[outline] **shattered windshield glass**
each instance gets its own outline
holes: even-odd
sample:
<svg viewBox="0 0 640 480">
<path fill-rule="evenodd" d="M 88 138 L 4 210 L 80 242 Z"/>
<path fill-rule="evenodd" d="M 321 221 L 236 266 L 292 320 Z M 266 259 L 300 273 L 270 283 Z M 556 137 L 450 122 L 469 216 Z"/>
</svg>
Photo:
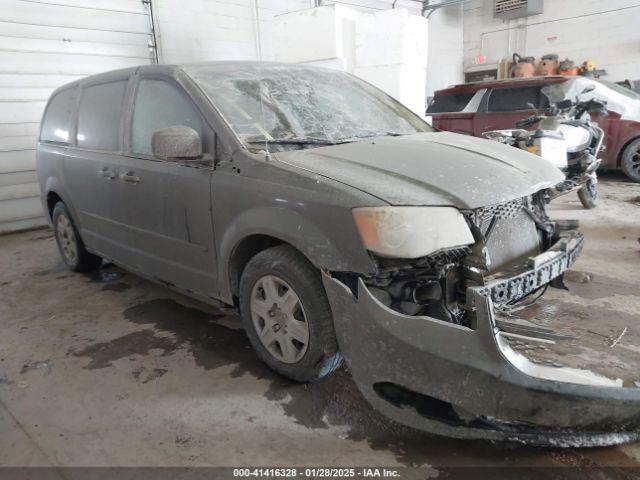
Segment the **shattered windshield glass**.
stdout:
<svg viewBox="0 0 640 480">
<path fill-rule="evenodd" d="M 184 71 L 197 82 L 244 144 L 251 148 L 262 147 L 266 144 L 291 145 L 324 145 L 340 143 L 381 135 L 400 135 L 433 130 L 426 122 L 386 94 L 351 75 L 338 71 L 294 65 L 236 65 L 195 65 L 182 67 Z"/>
</svg>

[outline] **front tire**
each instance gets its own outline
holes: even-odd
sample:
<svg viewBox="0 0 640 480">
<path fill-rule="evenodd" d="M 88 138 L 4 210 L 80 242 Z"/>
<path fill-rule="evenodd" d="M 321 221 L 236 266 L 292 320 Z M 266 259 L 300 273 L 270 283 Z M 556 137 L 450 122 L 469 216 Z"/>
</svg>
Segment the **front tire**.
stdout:
<svg viewBox="0 0 640 480">
<path fill-rule="evenodd" d="M 82 240 L 79 235 L 68 210 L 63 202 L 58 202 L 54 207 L 52 215 L 52 220 L 56 241 L 61 255 L 64 262 L 70 270 L 77 272 L 86 272 L 94 270 L 100 266 L 102 262 L 101 258 L 87 251 Z"/>
<path fill-rule="evenodd" d="M 585 209 L 592 209 L 596 208 L 597 204 L 598 189 L 597 180 L 592 178 L 589 178 L 586 183 L 582 186 L 578 192 L 578 196 L 582 204 Z"/>
<path fill-rule="evenodd" d="M 636 139 L 627 146 L 624 151 L 621 160 L 621 167 L 626 176 L 633 181 L 640 183 L 640 139 Z"/>
<path fill-rule="evenodd" d="M 298 252 L 288 245 L 281 245 L 263 251 L 254 256 L 243 271 L 240 283 L 240 312 L 244 328 L 254 349 L 263 362 L 279 374 L 299 382 L 311 382 L 320 380 L 330 374 L 342 364 L 342 357 L 338 349 L 330 306 L 318 271 Z"/>
</svg>

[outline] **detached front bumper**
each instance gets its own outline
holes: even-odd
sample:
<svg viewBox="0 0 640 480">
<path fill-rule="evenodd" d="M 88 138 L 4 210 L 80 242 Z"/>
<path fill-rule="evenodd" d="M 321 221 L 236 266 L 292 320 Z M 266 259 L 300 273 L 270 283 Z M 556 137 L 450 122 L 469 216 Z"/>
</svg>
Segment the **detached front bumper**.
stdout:
<svg viewBox="0 0 640 480">
<path fill-rule="evenodd" d="M 576 233 L 570 233 L 548 251 L 530 260 L 528 269 L 511 276 L 497 276 L 482 286 L 468 288 L 467 296 L 475 312 L 475 328 L 468 328 L 428 317 L 406 316 L 386 307 L 371 294 L 361 279 L 358 283 L 357 297 L 342 283 L 328 275 L 323 275 L 323 282 L 331 303 L 338 340 L 355 382 L 368 401 L 383 414 L 405 425 L 452 437 L 515 441 L 531 444 L 565 446 L 598 446 L 632 442 L 640 439 L 640 388 L 625 388 L 620 380 L 606 378 L 585 370 L 536 364 L 511 348 L 505 338 L 511 334 L 502 330 L 494 306 L 547 283 L 570 267 L 582 246 L 582 236 Z"/>
</svg>

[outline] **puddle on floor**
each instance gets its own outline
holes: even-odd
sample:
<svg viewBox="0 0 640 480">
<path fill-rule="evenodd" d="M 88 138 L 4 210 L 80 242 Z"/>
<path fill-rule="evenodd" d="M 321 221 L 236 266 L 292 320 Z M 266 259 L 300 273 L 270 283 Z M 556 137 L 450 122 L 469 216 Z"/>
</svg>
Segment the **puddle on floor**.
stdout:
<svg viewBox="0 0 640 480">
<path fill-rule="evenodd" d="M 122 314 L 133 323 L 148 328 L 107 342 L 93 344 L 74 354 L 91 358 L 86 368 L 105 368 L 118 359 L 138 355 L 148 355 L 153 349 L 160 349 L 160 355 L 170 355 L 178 349 L 187 349 L 193 356 L 195 363 L 202 368 L 212 370 L 226 366 L 234 366 L 230 377 L 235 378 L 247 375 L 270 382 L 264 396 L 298 424 L 311 429 L 344 428 L 340 441 L 366 442 L 374 450 L 391 452 L 400 464 L 409 466 L 467 464 L 521 464 L 525 461 L 547 465 L 563 465 L 568 462 L 586 465 L 586 461 L 580 454 L 569 451 L 557 459 L 550 459 L 548 451 L 507 444 L 494 444 L 483 441 L 466 441 L 437 437 L 396 424 L 372 409 L 359 392 L 346 370 L 342 368 L 322 382 L 315 384 L 298 384 L 275 374 L 256 357 L 243 330 L 223 325 L 230 322 L 229 314 L 209 312 L 180 304 L 171 298 L 145 301 L 126 309 Z M 148 370 L 138 367 L 133 373 L 136 380 L 145 383 L 168 373 L 159 369 Z M 169 332 L 171 336 L 160 336 Z"/>
</svg>

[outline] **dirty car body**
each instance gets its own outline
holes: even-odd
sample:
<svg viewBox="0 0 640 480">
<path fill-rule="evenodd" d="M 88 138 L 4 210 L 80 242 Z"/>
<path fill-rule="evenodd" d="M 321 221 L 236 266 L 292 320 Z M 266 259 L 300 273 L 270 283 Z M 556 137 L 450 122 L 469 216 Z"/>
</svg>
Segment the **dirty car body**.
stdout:
<svg viewBox="0 0 640 480">
<path fill-rule="evenodd" d="M 38 148 L 38 171 L 44 207 L 50 216 L 57 201 L 64 202 L 88 251 L 199 299 L 237 305 L 244 268 L 263 249 L 284 244 L 293 247 L 321 274 L 339 347 L 361 392 L 374 407 L 398 422 L 445 435 L 565 445 L 603 445 L 635 440 L 640 391 L 578 369 L 534 364 L 508 346 L 509 337 L 551 343 L 560 335 L 515 318 L 513 309 L 560 281 L 580 253 L 584 239 L 571 223 L 552 222 L 545 212 L 545 191 L 562 180 L 561 172 L 531 155 L 497 143 L 434 130 L 414 114 L 372 86 L 343 73 L 309 67 L 278 64 L 225 62 L 178 66 L 147 66 L 94 76 L 61 88 L 81 112 L 67 117 L 68 124 L 47 140 L 46 121 Z M 86 146 L 90 134 L 82 130 L 82 101 L 88 88 L 120 81 L 122 89 L 119 136 L 113 145 Z M 150 98 L 159 98 L 168 84 L 193 108 L 183 123 L 166 125 L 156 119 L 161 112 L 144 118 L 136 106 L 146 87 Z M 156 156 L 156 143 L 178 151 L 182 142 L 195 152 L 187 160 Z M 136 125 L 142 118 L 159 128 L 148 140 L 137 138 Z"/>
</svg>

